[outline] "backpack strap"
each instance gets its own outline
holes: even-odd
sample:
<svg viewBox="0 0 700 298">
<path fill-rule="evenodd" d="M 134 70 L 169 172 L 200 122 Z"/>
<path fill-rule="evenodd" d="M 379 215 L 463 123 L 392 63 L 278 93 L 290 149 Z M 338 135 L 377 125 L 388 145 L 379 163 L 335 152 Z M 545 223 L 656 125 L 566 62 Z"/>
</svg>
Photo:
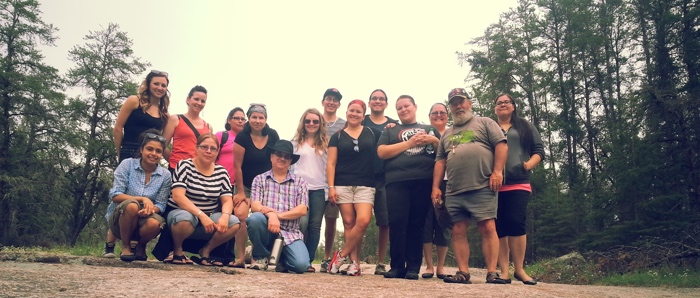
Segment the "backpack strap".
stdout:
<svg viewBox="0 0 700 298">
<path fill-rule="evenodd" d="M 190 128 L 193 132 L 196 138 L 197 139 L 198 139 L 200 135 L 196 128 L 194 126 L 187 117 L 186 118 L 183 114 L 179 114 L 178 117 L 178 118 L 183 120 Z"/>
<path fill-rule="evenodd" d="M 216 159 L 216 161 L 218 161 L 223 147 L 226 142 L 228 141 L 229 136 L 228 131 L 222 131 L 222 135 L 219 147 L 219 150 Z"/>
</svg>

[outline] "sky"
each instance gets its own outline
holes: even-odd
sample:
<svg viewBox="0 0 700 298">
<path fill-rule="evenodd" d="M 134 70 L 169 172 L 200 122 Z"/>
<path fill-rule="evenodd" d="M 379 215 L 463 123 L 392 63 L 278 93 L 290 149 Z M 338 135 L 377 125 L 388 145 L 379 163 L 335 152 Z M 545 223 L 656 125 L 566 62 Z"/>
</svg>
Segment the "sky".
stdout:
<svg viewBox="0 0 700 298">
<path fill-rule="evenodd" d="M 487 26 L 498 21 L 499 15 L 517 4 L 515 0 L 476 1 L 472 0 L 406 1 L 359 0 L 355 1 L 310 1 L 140 0 L 101 1 L 87 0 L 40 0 L 43 20 L 59 29 L 55 46 L 42 48 L 46 62 L 64 73 L 74 65 L 68 59 L 68 52 L 73 46 L 84 44 L 83 37 L 91 31 L 98 31 L 115 22 L 132 39 L 135 56 L 153 64 L 143 75 L 133 79 L 139 83 L 151 69 L 169 72 L 171 98 L 170 113 L 186 113 L 185 100 L 188 92 L 194 85 L 201 85 L 208 89 L 208 98 L 202 116 L 217 131 L 222 130 L 228 112 L 236 106 L 247 110 L 250 103 L 266 103 L 268 110 L 268 123 L 284 139 L 292 138 L 302 113 L 309 107 L 321 110 L 322 95 L 327 88 L 337 88 L 344 96 L 337 114 L 344 119 L 347 105 L 352 99 L 368 100 L 370 91 L 379 88 L 384 89 L 390 100 L 385 114 L 396 119 L 395 102 L 399 95 L 408 94 L 416 99 L 418 120 L 427 123 L 429 108 L 434 102 L 443 102 L 452 87 L 466 87 L 464 80 L 469 72 L 468 66 L 460 67 L 456 53 L 470 50 L 469 41 L 482 35 Z"/>
</svg>

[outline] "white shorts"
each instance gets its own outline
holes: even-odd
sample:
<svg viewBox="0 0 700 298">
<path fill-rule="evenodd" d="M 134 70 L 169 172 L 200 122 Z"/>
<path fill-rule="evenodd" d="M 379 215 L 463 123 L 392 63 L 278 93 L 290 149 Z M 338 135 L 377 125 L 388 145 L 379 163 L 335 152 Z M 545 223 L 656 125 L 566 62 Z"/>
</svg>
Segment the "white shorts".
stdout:
<svg viewBox="0 0 700 298">
<path fill-rule="evenodd" d="M 336 204 L 347 204 L 366 203 L 374 205 L 375 187 L 357 186 L 335 186 L 337 195 Z"/>
</svg>

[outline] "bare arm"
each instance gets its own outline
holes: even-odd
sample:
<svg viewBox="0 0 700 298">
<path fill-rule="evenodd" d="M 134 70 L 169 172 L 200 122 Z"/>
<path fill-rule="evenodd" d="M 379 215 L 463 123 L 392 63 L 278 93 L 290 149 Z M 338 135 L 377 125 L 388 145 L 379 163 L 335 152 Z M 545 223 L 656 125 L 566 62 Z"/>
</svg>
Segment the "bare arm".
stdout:
<svg viewBox="0 0 700 298">
<path fill-rule="evenodd" d="M 335 175 L 337 160 L 337 147 L 329 147 L 327 151 L 327 157 L 326 174 L 327 182 L 329 187 L 329 191 L 328 196 L 331 203 L 335 204 L 337 196 L 335 189 Z"/>
<path fill-rule="evenodd" d="M 170 158 L 170 151 L 167 146 L 171 143 L 174 133 L 175 128 L 178 126 L 179 122 L 178 116 L 176 115 L 172 115 L 170 116 L 169 117 L 168 122 L 166 126 L 163 131 L 163 136 L 166 140 L 165 147 L 163 154 L 164 159 L 169 160 Z"/>
<path fill-rule="evenodd" d="M 139 107 L 139 101 L 137 96 L 133 95 L 128 97 L 125 101 L 121 107 L 116 121 L 113 130 L 113 135 L 114 143 L 116 151 L 118 157 L 120 153 L 121 144 L 123 140 L 124 133 L 123 132 L 124 126 L 130 115 L 132 111 Z"/>
<path fill-rule="evenodd" d="M 284 212 L 275 212 L 277 215 L 278 219 L 283 220 L 292 220 L 297 219 L 305 215 L 306 215 L 308 208 L 306 205 L 299 205 L 288 211 Z"/>
<path fill-rule="evenodd" d="M 494 152 L 494 160 L 493 171 L 490 178 L 490 186 L 493 191 L 497 191 L 502 186 L 503 182 L 503 172 L 505 164 L 507 158 L 507 154 L 508 148 L 506 142 L 499 142 L 496 146 Z"/>
<path fill-rule="evenodd" d="M 397 156 L 407 150 L 417 145 L 417 141 L 416 134 L 407 141 L 397 143 L 389 145 L 379 145 L 377 149 L 378 156 L 382 159 L 389 159 Z"/>
<path fill-rule="evenodd" d="M 237 192 L 236 196 L 242 195 L 244 198 L 245 196 L 242 169 L 243 158 L 246 150 L 242 146 L 235 142 L 233 147 L 234 161 L 234 171 L 236 179 L 235 182 L 237 188 Z"/>
<path fill-rule="evenodd" d="M 440 189 L 440 185 L 445 175 L 445 171 L 446 159 L 436 160 L 434 167 L 433 180 L 431 197 L 434 205 L 437 205 L 441 199 L 442 195 L 442 190 Z"/>
</svg>

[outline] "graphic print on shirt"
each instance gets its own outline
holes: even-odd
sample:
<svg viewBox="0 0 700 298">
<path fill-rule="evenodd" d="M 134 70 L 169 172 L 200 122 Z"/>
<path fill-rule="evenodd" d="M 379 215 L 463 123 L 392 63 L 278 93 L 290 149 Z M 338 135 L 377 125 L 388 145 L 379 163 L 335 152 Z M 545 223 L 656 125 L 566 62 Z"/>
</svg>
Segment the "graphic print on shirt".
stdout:
<svg viewBox="0 0 700 298">
<path fill-rule="evenodd" d="M 420 132 L 425 132 L 425 130 L 421 128 L 408 128 L 408 129 L 401 130 L 399 134 L 399 138 L 404 142 L 408 141 L 410 138 Z M 410 156 L 417 155 L 422 153 L 426 151 L 425 147 L 427 146 L 423 145 L 425 146 L 418 146 L 410 148 L 403 153 Z"/>
<path fill-rule="evenodd" d="M 454 153 L 455 149 L 458 145 L 463 144 L 469 143 L 474 141 L 474 131 L 472 130 L 464 130 L 466 131 L 462 131 L 455 133 L 454 133 L 448 137 L 450 143 L 452 147 L 452 153 Z"/>
</svg>

